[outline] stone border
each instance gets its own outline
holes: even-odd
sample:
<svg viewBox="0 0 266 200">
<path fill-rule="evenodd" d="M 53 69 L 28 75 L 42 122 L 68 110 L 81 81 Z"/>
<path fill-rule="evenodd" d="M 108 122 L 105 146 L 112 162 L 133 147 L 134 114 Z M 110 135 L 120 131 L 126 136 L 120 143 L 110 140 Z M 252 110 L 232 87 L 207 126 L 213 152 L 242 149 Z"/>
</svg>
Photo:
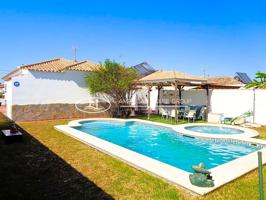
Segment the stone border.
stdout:
<svg viewBox="0 0 266 200">
<path fill-rule="evenodd" d="M 101 113 L 88 113 L 82 112 L 76 109 L 76 104 L 60 103 L 56 103 L 52 104 L 39 104 L 17 105 L 13 105 L 12 108 L 12 119 L 15 121 L 33 121 L 42 120 L 63 119 L 88 118 L 105 117 L 109 117 L 111 116 L 109 112 L 108 111 Z"/>
<path fill-rule="evenodd" d="M 203 188 L 192 185 L 189 180 L 189 175 L 190 173 L 183 170 L 151 158 L 104 140 L 75 129 L 73 128 L 76 127 L 81 126 L 80 122 L 92 121 L 97 120 L 110 120 L 126 122 L 129 121 L 136 121 L 172 128 L 175 130 L 176 125 L 170 125 L 153 122 L 137 119 L 131 119 L 127 120 L 111 118 L 95 118 L 91 119 L 87 119 L 70 121 L 68 125 L 59 125 L 55 126 L 55 129 L 68 135 L 80 141 L 105 153 L 121 160 L 127 163 L 132 166 L 160 177 L 172 183 L 187 189 L 195 193 L 202 195 L 206 194 L 239 177 L 257 168 L 257 151 L 247 155 L 226 163 L 213 168 L 210 170 L 214 179 L 215 186 L 211 188 Z M 259 144 L 266 147 L 266 141 L 252 138 L 247 138 L 237 138 L 238 141 L 248 142 L 250 144 Z M 259 150 L 263 152 L 263 163 L 266 163 L 266 148 Z"/>
</svg>

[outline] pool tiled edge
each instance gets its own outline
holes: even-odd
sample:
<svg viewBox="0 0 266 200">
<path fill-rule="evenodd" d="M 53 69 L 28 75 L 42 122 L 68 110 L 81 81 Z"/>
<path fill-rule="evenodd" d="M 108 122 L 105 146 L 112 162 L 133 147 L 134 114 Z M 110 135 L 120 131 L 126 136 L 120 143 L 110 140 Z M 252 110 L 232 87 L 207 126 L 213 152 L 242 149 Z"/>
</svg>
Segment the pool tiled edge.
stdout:
<svg viewBox="0 0 266 200">
<path fill-rule="evenodd" d="M 215 181 L 215 187 L 209 188 L 205 188 L 197 187 L 191 184 L 189 180 L 189 173 L 185 171 L 164 163 L 143 155 L 109 142 L 85 133 L 81 131 L 77 130 L 72 127 L 80 126 L 80 122 L 88 121 L 93 120 L 105 120 L 108 118 L 94 118 L 96 119 L 88 119 L 71 121 L 68 125 L 61 125 L 55 126 L 56 129 L 74 138 L 107 154 L 117 158 L 137 168 L 148 172 L 156 176 L 158 176 L 166 180 L 189 190 L 193 192 L 198 194 L 203 195 L 210 192 L 227 183 L 243 175 L 257 167 L 257 152 L 254 152 L 248 155 L 239 158 L 211 169 L 212 175 Z M 250 143 L 254 143 L 262 145 L 266 145 L 266 141 L 261 140 L 252 138 L 245 137 L 241 138 L 240 137 L 234 138 L 230 137 L 228 138 L 213 138 L 216 139 L 230 139 Z M 109 118 L 108 120 L 131 121 L 138 121 L 172 128 L 177 131 L 176 127 L 180 126 L 163 124 L 155 122 L 151 122 L 143 120 L 135 119 L 124 120 L 122 119 Z M 263 163 L 266 163 L 266 149 L 264 148 L 260 150 L 263 152 Z M 192 134 L 191 136 L 200 137 Z M 204 138 L 207 139 L 205 135 Z"/>
</svg>

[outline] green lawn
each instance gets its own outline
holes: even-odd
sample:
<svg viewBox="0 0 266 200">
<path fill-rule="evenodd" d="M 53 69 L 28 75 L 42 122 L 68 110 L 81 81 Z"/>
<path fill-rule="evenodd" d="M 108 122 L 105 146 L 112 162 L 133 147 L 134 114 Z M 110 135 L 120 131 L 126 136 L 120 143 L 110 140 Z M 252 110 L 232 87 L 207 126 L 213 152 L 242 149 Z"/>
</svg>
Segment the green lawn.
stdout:
<svg viewBox="0 0 266 200">
<path fill-rule="evenodd" d="M 176 124 L 174 120 L 162 118 L 161 116 L 157 115 L 151 115 L 149 121 L 164 123 L 169 124 L 175 125 L 178 124 L 182 124 L 190 122 L 191 123 L 192 121 L 190 120 L 189 122 L 186 118 L 185 120 L 181 119 L 178 120 Z M 144 116 L 137 117 L 135 118 L 146 120 L 148 120 L 146 115 Z M 203 123 L 207 121 L 199 120 L 194 121 L 198 123 Z"/>
<path fill-rule="evenodd" d="M 253 128 L 260 133 L 259 137 L 257 138 L 261 139 L 265 139 L 266 141 L 266 126 L 262 126 L 258 128 Z"/>
<path fill-rule="evenodd" d="M 57 131 L 53 127 L 54 125 L 67 123 L 67 120 L 56 120 L 52 121 L 26 122 L 18 124 L 26 131 L 23 143 L 10 144 L 6 145 L 0 138 L 0 199 L 96 199 L 183 199 L 234 200 L 238 199 L 245 200 L 258 199 L 258 190 L 257 171 L 252 172 L 203 197 L 193 195 L 183 189 L 179 188 L 160 179 L 138 170 L 118 160 L 96 150 L 66 135 Z M 3 117 L 0 117 L 0 129 L 5 128 L 7 123 Z M 264 173 L 266 176 L 266 167 L 264 167 Z M 265 129 L 260 131 L 265 133 Z"/>
<path fill-rule="evenodd" d="M 167 119 L 163 118 L 158 115 L 151 115 L 149 121 L 158 122 L 168 124 L 172 124 L 172 125 L 188 123 L 191 122 L 189 123 L 193 122 L 191 121 L 180 119 L 175 124 L 174 120 Z M 261 134 L 256 138 L 262 139 L 266 139 L 266 126 L 262 126 L 258 128 L 254 128 L 254 130 L 256 130 Z M 148 120 L 147 116 L 143 116 L 141 117 L 136 117 L 139 119 Z M 202 120 L 197 120 L 194 122 L 199 123 L 206 123 L 206 121 Z"/>
</svg>

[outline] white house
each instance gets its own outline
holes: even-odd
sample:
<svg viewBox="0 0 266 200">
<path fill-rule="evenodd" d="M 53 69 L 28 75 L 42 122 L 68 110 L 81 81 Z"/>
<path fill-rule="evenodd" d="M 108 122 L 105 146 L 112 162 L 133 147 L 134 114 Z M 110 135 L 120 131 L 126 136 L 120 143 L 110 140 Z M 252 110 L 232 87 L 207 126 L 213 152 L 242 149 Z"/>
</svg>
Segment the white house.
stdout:
<svg viewBox="0 0 266 200">
<path fill-rule="evenodd" d="M 86 61 L 78 62 L 61 58 L 58 58 L 42 62 L 25 65 L 19 67 L 2 78 L 4 80 L 6 111 L 9 118 L 22 121 L 33 120 L 68 118 L 78 118 L 102 116 L 108 115 L 107 111 L 101 114 L 81 112 L 75 105 L 82 100 L 92 98 L 85 84 L 85 77 L 99 66 L 97 63 Z M 209 97 L 210 111 L 216 113 L 223 113 L 225 117 L 233 117 L 238 116 L 245 112 L 250 111 L 254 111 L 254 122 L 261 124 L 266 124 L 266 108 L 265 104 L 266 94 L 266 90 L 251 90 L 241 89 L 244 85 L 233 77 L 216 77 L 206 81 L 206 84 L 212 84 L 212 89 L 209 90 Z M 202 105 L 206 104 L 206 89 L 191 89 L 187 90 L 183 89 L 181 98 L 190 101 L 186 104 Z M 158 93 L 157 87 L 153 87 L 150 94 L 151 100 L 151 107 L 154 111 L 157 107 Z M 170 99 L 174 89 L 165 88 L 160 90 L 160 99 Z M 139 95 L 145 100 L 146 94 L 144 89 Z M 166 105 L 167 102 L 160 102 Z M 160 72 L 153 72 L 155 74 Z"/>
<path fill-rule="evenodd" d="M 22 65 L 2 78 L 5 82 L 6 91 L 5 95 L 7 116 L 14 120 L 19 120 L 23 121 L 28 120 L 56 119 L 61 118 L 72 118 L 87 117 L 92 115 L 75 110 L 75 104 L 82 99 L 89 98 L 90 95 L 85 83 L 85 76 L 89 73 L 97 68 L 98 64 L 87 61 L 77 62 L 61 58 L 58 58 L 42 62 L 26 65 Z"/>
</svg>

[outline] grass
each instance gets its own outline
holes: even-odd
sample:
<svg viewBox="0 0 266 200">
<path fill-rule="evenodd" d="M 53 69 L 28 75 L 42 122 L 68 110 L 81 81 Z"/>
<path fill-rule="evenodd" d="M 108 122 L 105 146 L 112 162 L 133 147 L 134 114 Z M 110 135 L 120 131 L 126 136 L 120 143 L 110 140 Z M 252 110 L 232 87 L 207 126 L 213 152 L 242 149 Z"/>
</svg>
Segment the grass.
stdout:
<svg viewBox="0 0 266 200">
<path fill-rule="evenodd" d="M 67 120 L 57 120 L 53 121 L 26 122 L 18 124 L 26 131 L 23 143 L 10 144 L 6 146 L 0 138 L 0 199 L 96 199 L 167 199 L 202 200 L 234 200 L 238 199 L 245 200 L 259 199 L 257 170 L 254 171 L 234 181 L 203 197 L 193 195 L 184 190 L 132 167 L 122 162 L 96 150 L 66 135 L 57 131 L 53 127 L 54 125 L 67 123 Z M 7 123 L 4 118 L 0 116 L 0 129 L 7 128 Z M 264 174 L 266 174 L 266 167 L 264 167 Z"/>
<path fill-rule="evenodd" d="M 180 118 L 176 124 L 174 121 L 174 120 L 167 119 L 160 117 L 162 116 L 156 115 L 151 115 L 149 121 L 158 122 L 168 124 L 174 125 L 179 124 L 189 123 L 189 121 L 181 119 Z M 255 130 L 259 132 L 260 134 L 257 138 L 261 139 L 265 139 L 266 141 L 266 126 L 262 126 L 258 128 L 252 128 Z M 142 117 L 137 117 L 137 118 L 145 120 L 149 120 L 147 118 L 147 116 L 140 116 Z M 199 123 L 206 123 L 206 121 L 202 120 L 197 120 L 194 122 Z"/>
<path fill-rule="evenodd" d="M 262 127 L 255 128 L 253 128 L 261 134 L 257 137 L 260 139 L 262 139 L 266 140 L 266 126 L 260 126 Z"/>
</svg>

